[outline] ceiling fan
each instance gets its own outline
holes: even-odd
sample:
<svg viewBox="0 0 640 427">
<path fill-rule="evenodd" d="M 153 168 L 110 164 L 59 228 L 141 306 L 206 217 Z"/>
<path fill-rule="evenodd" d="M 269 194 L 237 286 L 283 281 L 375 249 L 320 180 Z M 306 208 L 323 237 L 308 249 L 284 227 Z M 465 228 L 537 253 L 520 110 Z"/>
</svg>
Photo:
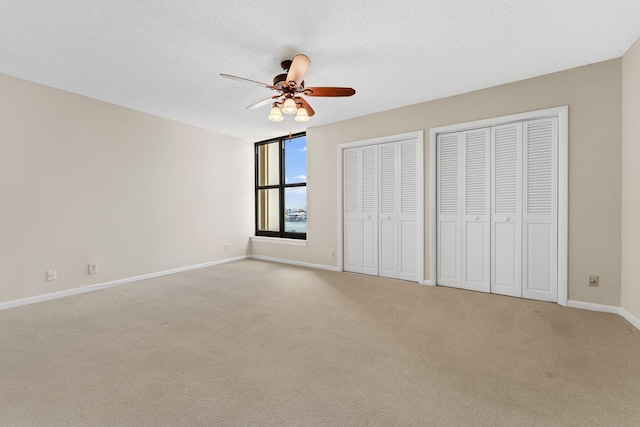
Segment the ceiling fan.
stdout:
<svg viewBox="0 0 640 427">
<path fill-rule="evenodd" d="M 355 95 L 355 90 L 351 88 L 339 87 L 305 87 L 304 78 L 310 66 L 310 60 L 306 55 L 298 54 L 291 60 L 285 60 L 280 63 L 285 73 L 274 76 L 273 85 L 227 74 L 219 74 L 223 77 L 259 85 L 278 92 L 278 94 L 248 106 L 247 109 L 254 109 L 272 103 L 272 108 L 268 118 L 273 121 L 280 121 L 284 119 L 281 113 L 290 114 L 296 114 L 295 120 L 299 122 L 305 122 L 316 113 L 305 99 L 300 95 L 324 97 L 343 97 Z"/>
</svg>

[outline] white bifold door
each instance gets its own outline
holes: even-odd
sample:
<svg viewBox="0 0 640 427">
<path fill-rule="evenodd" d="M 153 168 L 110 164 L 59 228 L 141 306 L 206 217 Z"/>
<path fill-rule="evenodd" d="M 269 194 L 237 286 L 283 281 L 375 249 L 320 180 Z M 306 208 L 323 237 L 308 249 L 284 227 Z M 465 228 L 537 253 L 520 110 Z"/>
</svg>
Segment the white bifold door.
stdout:
<svg viewBox="0 0 640 427">
<path fill-rule="evenodd" d="M 557 302 L 557 118 L 546 118 L 460 132 L 437 135 L 437 284 L 499 294 Z"/>
<path fill-rule="evenodd" d="M 417 140 L 412 139 L 344 149 L 342 154 L 343 178 L 343 232 L 344 270 L 353 272 L 414 281 L 418 281 L 417 243 L 417 205 L 418 195 Z"/>
</svg>

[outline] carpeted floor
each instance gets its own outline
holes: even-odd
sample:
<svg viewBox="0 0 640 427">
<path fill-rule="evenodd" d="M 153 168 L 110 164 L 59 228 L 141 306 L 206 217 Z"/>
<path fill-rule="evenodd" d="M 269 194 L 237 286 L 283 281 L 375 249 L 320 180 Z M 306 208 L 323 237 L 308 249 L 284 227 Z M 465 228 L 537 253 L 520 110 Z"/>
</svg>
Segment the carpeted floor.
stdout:
<svg viewBox="0 0 640 427">
<path fill-rule="evenodd" d="M 433 425 L 438 426 L 636 426 L 640 425 L 640 332 L 619 316 L 567 308 L 553 304 L 369 277 L 246 260 L 125 285 L 0 312 L 0 426 L 75 425 L 162 426 L 256 425 L 271 426 Z"/>
</svg>

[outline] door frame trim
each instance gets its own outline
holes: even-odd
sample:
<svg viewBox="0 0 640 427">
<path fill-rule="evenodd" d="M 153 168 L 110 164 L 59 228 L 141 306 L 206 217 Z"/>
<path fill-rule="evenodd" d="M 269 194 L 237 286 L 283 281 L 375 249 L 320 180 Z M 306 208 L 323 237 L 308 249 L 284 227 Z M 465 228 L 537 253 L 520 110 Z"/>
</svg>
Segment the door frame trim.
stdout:
<svg viewBox="0 0 640 427">
<path fill-rule="evenodd" d="M 424 197 L 425 190 L 424 185 L 424 168 L 425 164 L 424 159 L 424 130 L 410 132 L 339 144 L 337 147 L 337 168 L 338 180 L 337 178 L 338 210 L 337 214 L 338 220 L 338 245 L 336 255 L 338 259 L 338 271 L 344 271 L 343 246 L 344 248 L 343 233 L 344 220 L 343 215 L 343 154 L 345 149 L 395 142 L 410 140 L 417 140 L 416 148 L 417 164 L 416 164 L 418 176 L 417 183 L 417 210 L 416 214 L 417 230 L 416 229 L 417 239 L 416 267 L 418 274 L 418 283 L 422 284 L 424 280 L 425 248 L 425 232 L 424 228 L 425 220 Z"/>
<path fill-rule="evenodd" d="M 551 117 L 558 117 L 558 258 L 557 303 L 564 306 L 568 305 L 568 159 L 568 105 L 480 120 L 432 128 L 429 131 L 429 190 L 430 224 L 429 228 L 430 244 L 429 276 L 431 285 L 436 285 L 437 271 L 437 225 L 436 221 L 437 209 L 437 192 L 436 147 L 437 135 L 500 125 L 521 121 Z"/>
</svg>

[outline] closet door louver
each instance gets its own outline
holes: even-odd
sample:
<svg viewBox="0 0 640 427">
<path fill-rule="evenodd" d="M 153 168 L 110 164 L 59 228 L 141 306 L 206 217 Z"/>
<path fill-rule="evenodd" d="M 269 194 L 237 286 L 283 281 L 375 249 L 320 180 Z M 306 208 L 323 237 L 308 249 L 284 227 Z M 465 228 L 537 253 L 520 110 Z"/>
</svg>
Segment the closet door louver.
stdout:
<svg viewBox="0 0 640 427">
<path fill-rule="evenodd" d="M 462 288 L 485 292 L 490 292 L 490 198 L 490 129 L 481 129 L 462 133 L 462 168 L 464 177 L 462 181 L 463 186 L 462 197 Z"/>
<path fill-rule="evenodd" d="M 437 198 L 437 284 L 460 288 L 462 284 L 461 275 L 462 268 L 461 253 L 462 234 L 460 229 L 461 217 L 461 182 L 460 141 L 462 136 L 459 132 L 454 134 L 442 134 L 437 136 L 437 163 L 438 167 Z"/>
<path fill-rule="evenodd" d="M 523 189 L 525 193 L 523 211 L 523 297 L 533 299 L 556 302 L 557 296 L 557 166 L 557 117 L 525 122 L 523 123 L 524 150 L 524 177 Z"/>
<path fill-rule="evenodd" d="M 361 168 L 361 150 L 356 148 L 353 148 L 344 150 L 343 157 L 343 248 L 344 271 L 361 273 L 361 251 L 360 247 L 361 239 L 360 221 L 361 187 L 360 177 L 362 173 Z"/>
<path fill-rule="evenodd" d="M 362 148 L 362 166 L 361 185 L 362 189 L 361 218 L 361 240 L 360 245 L 362 257 L 361 262 L 361 273 L 373 275 L 378 275 L 378 164 L 378 146 L 368 146 Z"/>
<path fill-rule="evenodd" d="M 379 255 L 379 275 L 383 277 L 398 278 L 398 217 L 397 213 L 398 207 L 398 186 L 399 188 L 397 144 L 393 143 L 388 143 L 379 145 L 380 169 L 380 200 L 379 223 L 379 236 L 380 240 Z"/>
<path fill-rule="evenodd" d="M 418 196 L 418 167 L 417 142 L 413 140 L 399 142 L 399 153 L 400 181 L 399 188 L 400 200 L 399 235 L 400 241 L 398 246 L 399 250 L 399 278 L 405 280 L 418 281 L 419 277 L 417 256 L 418 250 L 418 208 L 417 204 Z"/>
<path fill-rule="evenodd" d="M 522 183 L 521 179 L 522 149 L 522 123 L 516 123 L 491 128 L 491 158 L 492 162 L 491 171 L 492 176 L 491 248 L 491 292 L 511 296 L 521 296 L 521 217 Z"/>
</svg>

